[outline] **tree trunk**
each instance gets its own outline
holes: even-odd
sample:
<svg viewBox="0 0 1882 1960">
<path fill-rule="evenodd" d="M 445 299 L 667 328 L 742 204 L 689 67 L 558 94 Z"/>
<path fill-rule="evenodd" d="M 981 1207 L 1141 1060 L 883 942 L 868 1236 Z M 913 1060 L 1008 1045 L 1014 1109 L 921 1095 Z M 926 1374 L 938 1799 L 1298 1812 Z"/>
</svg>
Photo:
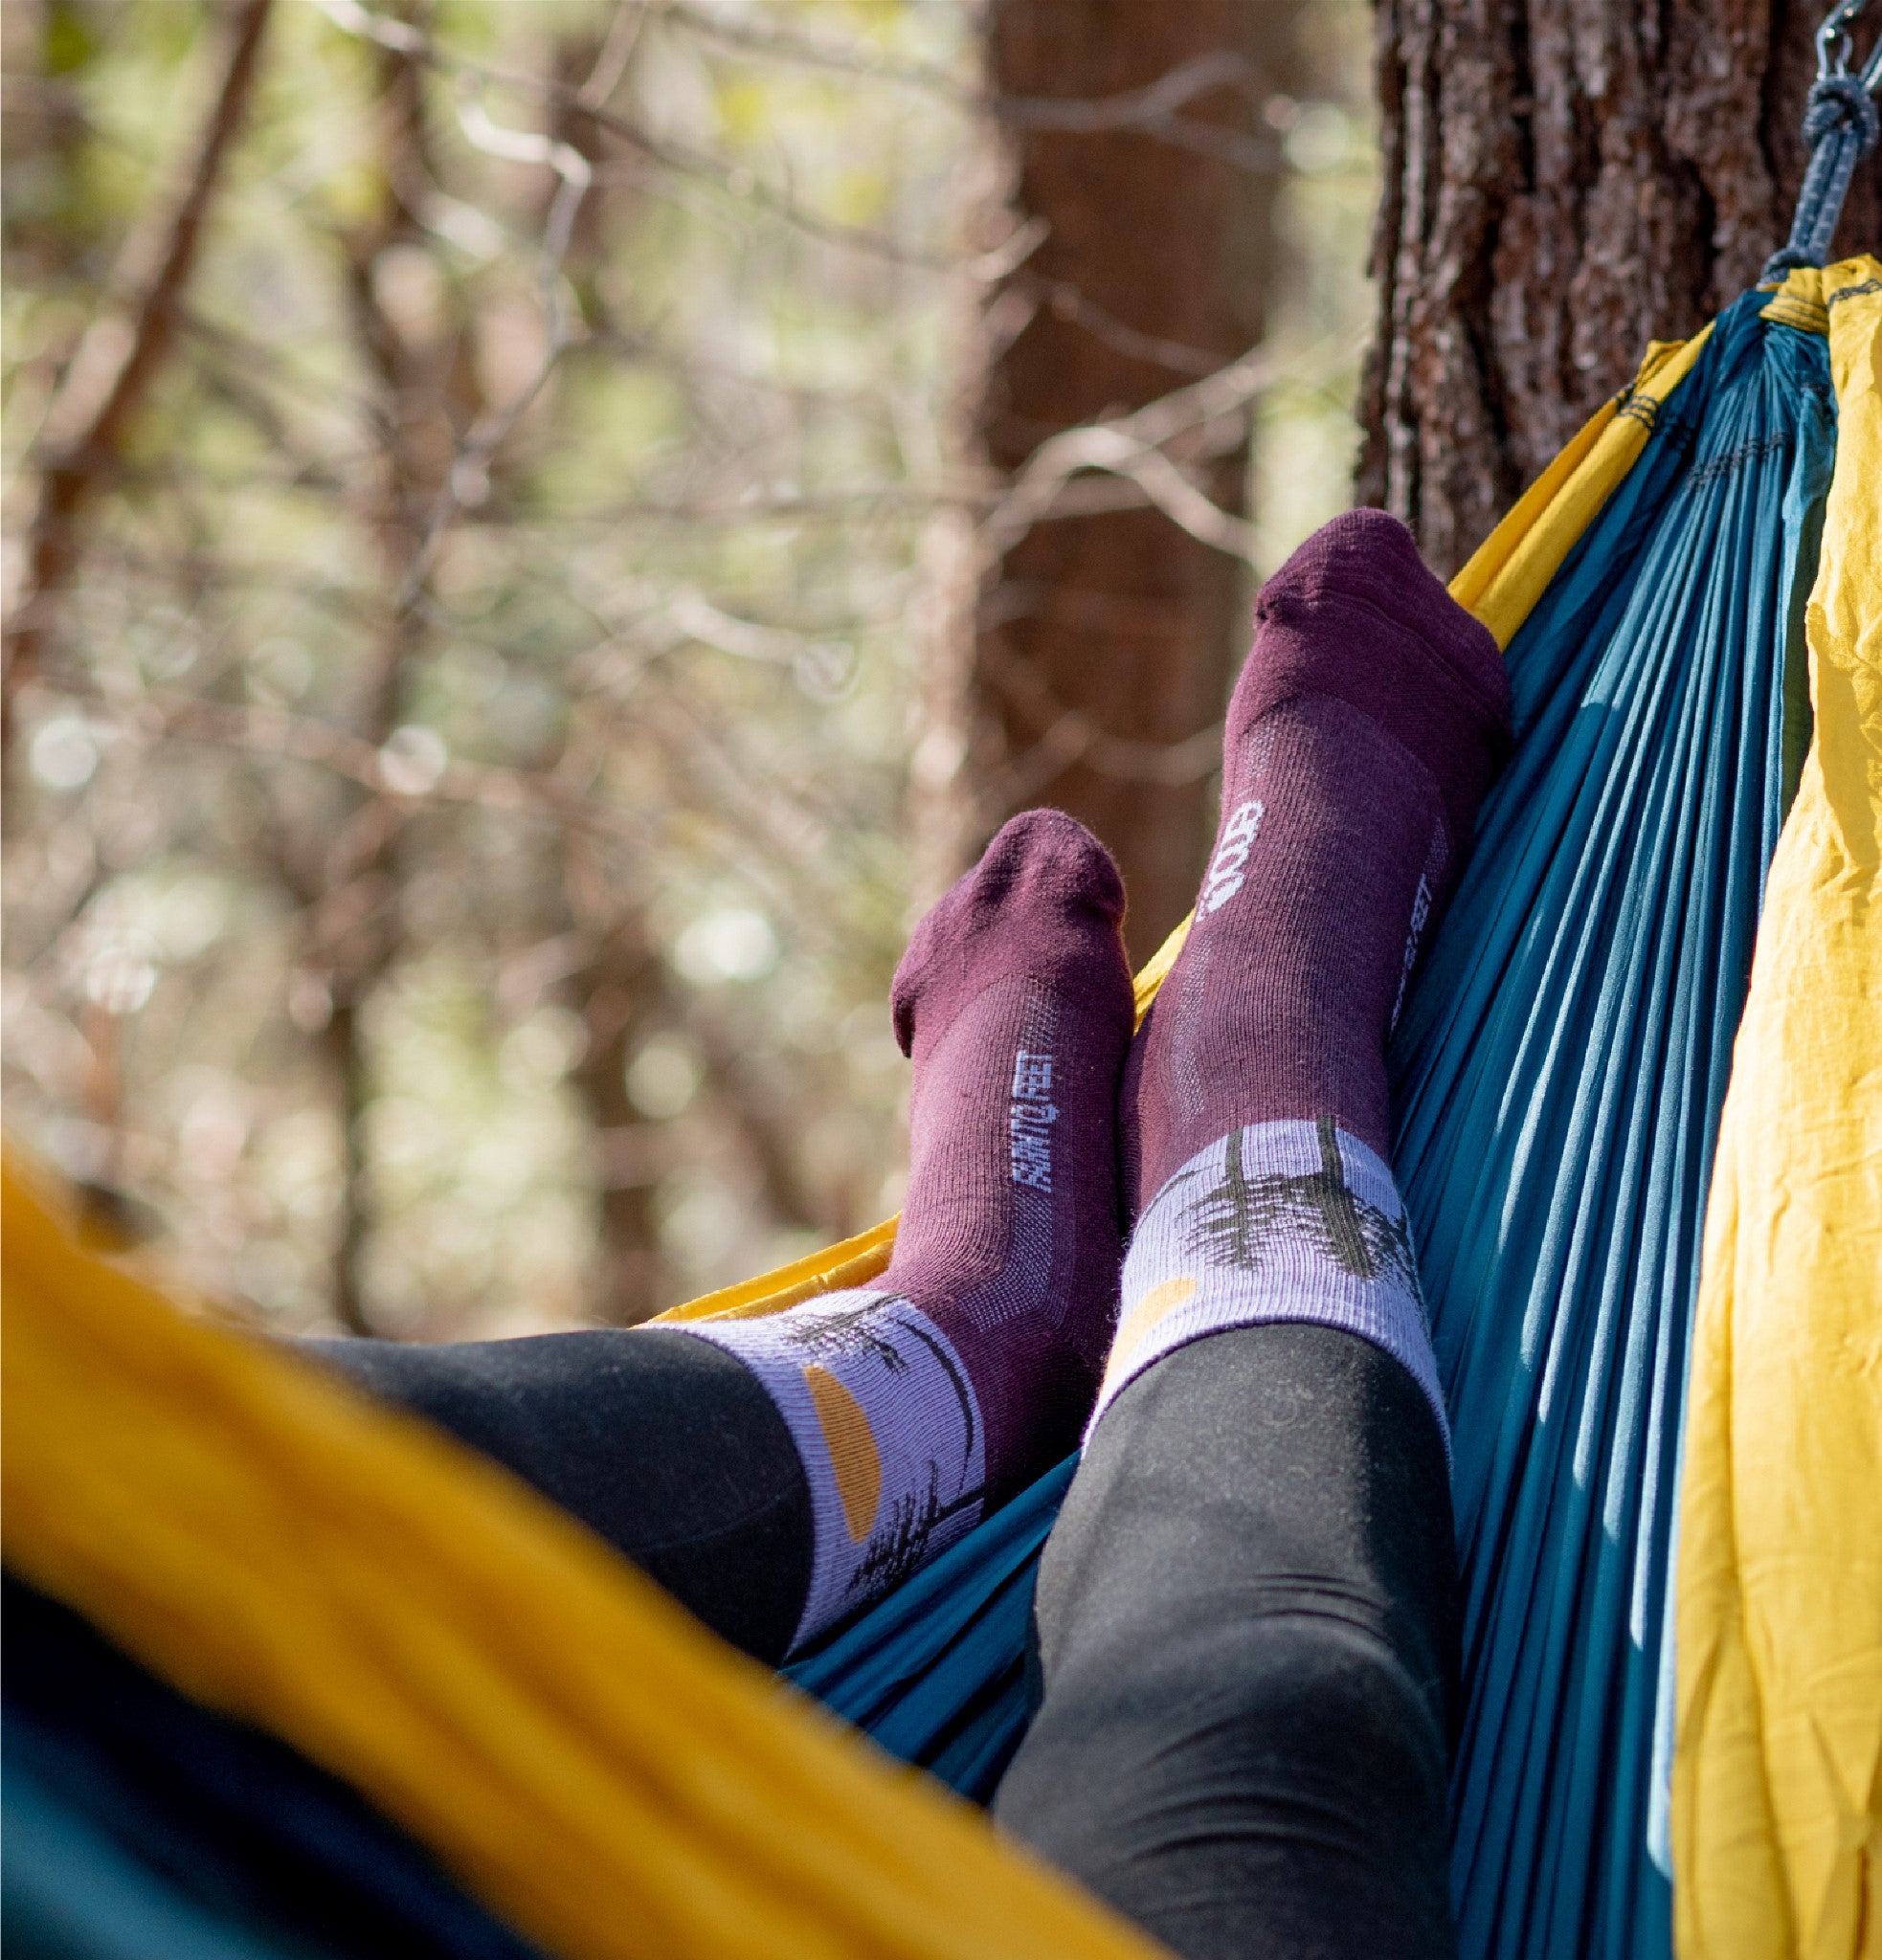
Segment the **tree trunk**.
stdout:
<svg viewBox="0 0 1882 1960">
<path fill-rule="evenodd" d="M 1057 432 L 1134 410 L 1229 364 L 1260 340 L 1277 170 L 1260 105 L 1288 79 L 1294 8 L 1245 0 L 993 0 L 985 44 L 990 86 L 1008 145 L 1012 217 L 1034 228 L 1042 242 L 990 290 L 982 320 L 985 363 L 974 448 L 1005 479 Z M 1084 478 L 993 563 L 975 564 L 962 537 L 941 541 L 954 580 L 953 671 L 930 681 L 930 734 L 917 757 L 918 823 L 936 824 L 937 791 L 952 797 L 942 868 L 957 872 L 1014 809 L 1050 802 L 1086 821 L 1115 852 L 1128 880 L 1131 952 L 1141 960 L 1189 907 L 1213 823 L 1214 726 L 1248 620 L 1248 571 L 1237 555 L 1199 541 L 1114 478 Z M 1194 484 L 1230 514 L 1246 507 L 1248 419 L 1241 414 L 1177 458 Z M 1092 488 L 1115 507 L 1071 516 Z"/>
<path fill-rule="evenodd" d="M 371 421 L 379 451 L 360 501 L 384 581 L 380 612 L 358 682 L 353 731 L 381 751 L 403 723 L 428 630 L 422 593 L 412 582 L 423 551 L 427 519 L 450 466 L 454 440 L 449 406 L 461 381 L 460 336 L 446 330 L 435 345 L 389 306 L 381 277 L 390 254 L 419 249 L 426 235 L 417 214 L 424 185 L 432 180 L 421 66 L 410 56 L 389 49 L 380 56 L 378 208 L 370 219 L 343 235 L 350 319 L 360 364 L 370 385 Z M 374 1333 L 364 1266 L 376 1225 L 366 1125 L 374 1071 L 366 1036 L 366 1009 L 398 961 L 401 934 L 400 844 L 407 813 L 392 798 L 369 792 L 343 825 L 325 859 L 319 924 L 338 918 L 343 929 L 325 931 L 333 1011 L 325 1039 L 343 1126 L 342 1212 L 333 1272 L 335 1317 L 354 1333 Z"/>
<path fill-rule="evenodd" d="M 370 1062 L 359 1024 L 359 1009 L 351 996 L 342 996 L 334 1004 L 323 1036 L 337 1099 L 342 1147 L 342 1176 L 337 1240 L 333 1251 L 330 1304 L 334 1317 L 348 1333 L 365 1337 L 377 1334 L 367 1298 L 364 1264 L 370 1237 L 372 1214 L 365 1144 L 365 1115 L 370 1100 Z"/>
<path fill-rule="evenodd" d="M 1800 130 L 1822 0 L 1676 0 L 1672 8 L 1583 9 L 1566 0 L 1378 0 L 1377 19 L 1383 182 L 1374 256 L 1379 321 L 1361 410 L 1367 435 L 1357 494 L 1405 519 L 1436 569 L 1453 571 L 1585 417 L 1631 375 L 1647 340 L 1686 337 L 1751 282 L 1787 234 L 1805 158 Z M 1845 252 L 1873 245 L 1882 227 L 1882 153 L 1859 166 L 1839 235 Z"/>
</svg>

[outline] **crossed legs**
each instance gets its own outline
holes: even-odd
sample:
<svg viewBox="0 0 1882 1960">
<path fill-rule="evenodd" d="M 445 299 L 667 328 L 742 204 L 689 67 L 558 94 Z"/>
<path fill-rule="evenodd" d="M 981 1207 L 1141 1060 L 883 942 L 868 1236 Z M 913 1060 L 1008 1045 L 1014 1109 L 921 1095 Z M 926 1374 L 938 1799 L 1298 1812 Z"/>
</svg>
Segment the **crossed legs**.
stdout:
<svg viewBox="0 0 1882 1960">
<path fill-rule="evenodd" d="M 620 1548 L 726 1637 L 773 1663 L 876 1599 L 1079 1442 L 1086 1452 L 1042 1564 L 1037 1609 L 1042 1704 L 994 1802 L 999 1823 L 1193 1960 L 1447 1954 L 1445 1787 L 1458 1624 L 1444 1411 L 1390 1156 L 1383 1045 L 1429 924 L 1445 899 L 1508 724 L 1497 650 L 1445 596 L 1392 521 L 1361 511 L 1329 525 L 1264 590 L 1257 639 L 1225 724 L 1222 823 L 1187 945 L 1133 1042 L 1116 873 L 1089 835 L 1051 812 L 1019 817 L 923 925 L 896 980 L 896 1030 L 916 1064 L 910 1196 L 894 1261 L 877 1284 L 761 1320 L 420 1350 L 322 1344 L 336 1364 L 504 1460 Z"/>
</svg>

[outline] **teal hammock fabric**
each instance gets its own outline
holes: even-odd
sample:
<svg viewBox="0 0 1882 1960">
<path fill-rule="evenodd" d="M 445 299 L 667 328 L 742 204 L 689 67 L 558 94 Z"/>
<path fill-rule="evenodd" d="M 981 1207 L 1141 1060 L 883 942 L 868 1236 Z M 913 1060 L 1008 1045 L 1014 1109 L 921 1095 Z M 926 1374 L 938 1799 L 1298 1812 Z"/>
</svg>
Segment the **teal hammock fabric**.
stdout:
<svg viewBox="0 0 1882 1960">
<path fill-rule="evenodd" d="M 1456 1506 L 1467 1592 L 1467 1719 L 1455 1778 L 1455 1882 L 1466 1960 L 1636 1960 L 1671 1951 L 1665 1793 L 1669 1749 L 1669 1570 L 1685 1376 L 1705 1194 L 1764 877 L 1806 739 L 1801 629 L 1835 441 L 1826 342 L 1759 317 L 1765 296 L 1752 292 L 1725 312 L 1685 386 L 1661 409 L 1644 452 L 1509 647 L 1517 749 L 1484 811 L 1472 858 L 1395 1038 L 1396 1166 L 1411 1215 L 1454 1433 Z M 1066 1463 L 792 1674 L 895 1753 L 983 1796 L 1024 1729 L 1024 1633 L 1036 1559 L 1071 1470 Z"/>
<path fill-rule="evenodd" d="M 245 1924 L 225 1909 L 193 1899 L 119 1843 L 97 1823 L 46 1790 L 35 1776 L 10 1764 L 4 1783 L 4 1829 L 7 1850 L 0 1894 L 9 1949 L 31 1960 L 148 1960 L 157 1955 L 191 1955 L 193 1960 L 336 1960 L 331 1949 L 283 1939 Z"/>
<path fill-rule="evenodd" d="M 923 1766 L 973 1800 L 986 1801 L 1022 1734 L 1030 1711 L 1025 1659 L 1038 1557 L 1076 1467 L 1074 1457 L 1062 1462 L 827 1645 L 786 1669 L 787 1677 L 905 1760 Z"/>
<path fill-rule="evenodd" d="M 1454 1875 L 1463 1955 L 1536 1960 L 1629 1960 L 1671 1951 L 1665 1798 L 1670 1753 L 1669 1564 L 1687 1359 L 1706 1192 L 1766 869 L 1802 751 L 1801 626 L 1834 449 L 1834 408 L 1824 339 L 1760 319 L 1756 292 L 1730 308 L 1635 464 L 1508 648 L 1518 746 L 1481 816 L 1475 851 L 1395 1043 L 1396 1161 L 1411 1216 L 1455 1438 L 1454 1493 L 1466 1590 L 1466 1718 L 1454 1788 Z"/>
</svg>

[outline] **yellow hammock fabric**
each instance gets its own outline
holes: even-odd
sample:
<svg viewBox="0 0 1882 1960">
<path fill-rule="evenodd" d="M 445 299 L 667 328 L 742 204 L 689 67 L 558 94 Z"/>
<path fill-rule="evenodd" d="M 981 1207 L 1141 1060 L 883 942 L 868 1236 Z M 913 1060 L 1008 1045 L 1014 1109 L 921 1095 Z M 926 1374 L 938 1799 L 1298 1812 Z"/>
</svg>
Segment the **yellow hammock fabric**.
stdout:
<svg viewBox="0 0 1882 1960">
<path fill-rule="evenodd" d="M 10 1159 L 4 1188 L 4 1496 L 9 1564 L 188 1694 L 274 1732 L 362 1791 L 501 1914 L 565 1960 L 619 1955 L 1148 1956 L 1155 1949 L 919 1776 L 901 1770 L 700 1629 L 635 1570 L 501 1470 L 418 1422 L 365 1401 L 270 1346 L 186 1312 L 146 1278 L 84 1246 L 56 1199 Z M 1829 324 L 1844 424 L 1819 587 L 1810 606 L 1817 745 L 1778 854 L 1719 1155 L 1690 1414 L 1679 1608 L 1681 1728 L 1674 1781 L 1681 1948 L 1686 1957 L 1882 1951 L 1873 1873 L 1882 1707 L 1882 981 L 1871 917 L 1882 798 L 1877 487 L 1882 481 L 1882 301 L 1844 297 Z M 1653 409 L 1688 373 L 1703 338 L 1651 349 L 1634 389 L 1595 416 L 1453 583 L 1504 644 L 1644 445 Z M 677 1313 L 764 1313 L 882 1271 L 895 1222 Z M 1771 304 L 1822 328 L 1824 292 L 1882 279 L 1874 259 L 1792 277 Z M 1140 1012 L 1176 954 L 1179 932 L 1138 979 Z"/>
<path fill-rule="evenodd" d="M 1790 278 L 1838 295 L 1827 321 L 1840 428 L 1819 573 L 1805 617 L 1817 733 L 1773 861 L 1723 1117 L 1709 1208 L 1688 1404 L 1676 1595 L 1677 1728 L 1673 1778 L 1676 1939 L 1682 1960 L 1832 1960 L 1882 1956 L 1882 277 L 1873 258 Z"/>
<path fill-rule="evenodd" d="M 4 1477 L 7 1564 L 44 1592 L 76 1608 L 148 1668 L 200 1701 L 268 1729 L 365 1793 L 502 1916 L 565 1960 L 771 1960 L 771 1956 L 885 1956 L 885 1960 L 1148 1960 L 1158 1949 L 996 1836 L 978 1813 L 891 1760 L 702 1628 L 616 1553 L 507 1474 L 425 1424 L 366 1402 L 286 1352 L 184 1313 L 139 1277 L 84 1250 L 53 1201 L 9 1163 L 5 1174 Z"/>
</svg>

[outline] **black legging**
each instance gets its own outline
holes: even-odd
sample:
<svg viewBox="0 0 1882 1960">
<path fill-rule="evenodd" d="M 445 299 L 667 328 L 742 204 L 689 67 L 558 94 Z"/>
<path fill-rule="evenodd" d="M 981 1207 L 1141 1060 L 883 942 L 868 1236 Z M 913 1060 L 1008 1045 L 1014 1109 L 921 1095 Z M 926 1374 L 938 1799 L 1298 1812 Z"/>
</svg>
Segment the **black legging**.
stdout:
<svg viewBox="0 0 1882 1960">
<path fill-rule="evenodd" d="M 1180 1954 L 1199 1960 L 1437 1957 L 1453 1951 L 1447 1902 L 1447 1737 L 1456 1673 L 1457 1588 L 1445 1458 L 1429 1404 L 1401 1365 L 1356 1337 L 1324 1326 L 1280 1325 L 1231 1330 L 1168 1355 L 1127 1389 L 1097 1428 L 1043 1555 L 1036 1609 L 1044 1685 L 1042 1705 L 994 1800 L 999 1821 Z"/>
<path fill-rule="evenodd" d="M 994 1801 L 1000 1824 L 1189 1960 L 1438 1959 L 1453 1950 L 1446 1900 L 1446 1760 L 1456 1666 L 1457 1597 L 1447 1477 L 1440 1434 L 1422 1393 L 1400 1364 L 1355 1337 L 1326 1327 L 1286 1325 L 1229 1330 L 1165 1358 L 1124 1392 L 1100 1424 L 1044 1553 L 1036 1610 L 1043 1693 L 1036 1718 Z M 786 1426 L 751 1375 L 721 1350 L 675 1333 L 643 1329 L 437 1348 L 313 1344 L 365 1385 L 433 1418 L 510 1466 L 608 1539 L 715 1630 L 767 1663 L 782 1659 L 809 1585 L 809 1493 Z"/>
<path fill-rule="evenodd" d="M 726 1352 L 688 1336 L 650 1327 L 631 1332 L 594 1330 L 490 1342 L 420 1347 L 350 1340 L 303 1343 L 376 1392 L 419 1413 L 504 1463 L 627 1555 L 716 1633 L 773 1667 L 784 1659 L 809 1587 L 813 1543 L 809 1488 L 788 1427 L 755 1376 Z"/>
</svg>

